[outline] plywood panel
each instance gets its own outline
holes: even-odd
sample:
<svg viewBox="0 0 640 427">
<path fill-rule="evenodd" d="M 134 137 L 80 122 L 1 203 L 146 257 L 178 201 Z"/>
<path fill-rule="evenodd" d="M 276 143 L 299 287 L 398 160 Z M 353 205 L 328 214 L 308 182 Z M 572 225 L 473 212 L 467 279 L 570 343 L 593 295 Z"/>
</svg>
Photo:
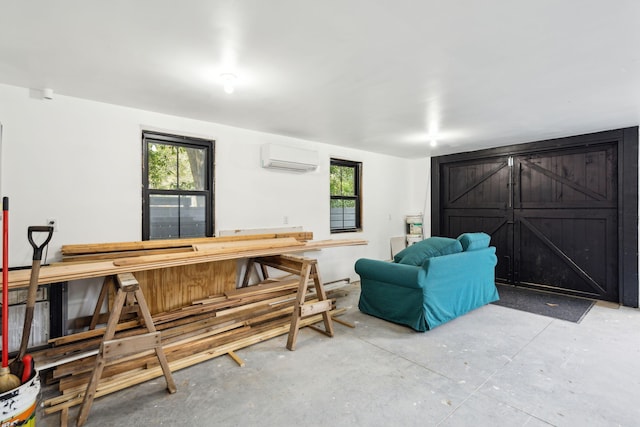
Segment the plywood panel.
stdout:
<svg viewBox="0 0 640 427">
<path fill-rule="evenodd" d="M 206 263 L 184 265 L 162 269 L 141 271 L 134 273 L 146 298 L 151 315 L 189 305 L 194 301 L 214 295 L 223 295 L 227 291 L 235 289 L 236 283 L 236 260 L 226 260 Z"/>
</svg>

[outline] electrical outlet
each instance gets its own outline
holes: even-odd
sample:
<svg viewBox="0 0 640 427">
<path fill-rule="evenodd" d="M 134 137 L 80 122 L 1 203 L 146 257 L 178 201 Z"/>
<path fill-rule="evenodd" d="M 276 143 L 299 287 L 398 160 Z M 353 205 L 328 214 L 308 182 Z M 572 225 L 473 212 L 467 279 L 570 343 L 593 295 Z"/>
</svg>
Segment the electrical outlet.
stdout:
<svg viewBox="0 0 640 427">
<path fill-rule="evenodd" d="M 53 226 L 55 232 L 59 231 L 58 228 L 58 224 L 57 220 L 53 218 L 49 218 L 48 220 L 47 218 L 47 224 L 45 225 L 52 226 Z"/>
</svg>

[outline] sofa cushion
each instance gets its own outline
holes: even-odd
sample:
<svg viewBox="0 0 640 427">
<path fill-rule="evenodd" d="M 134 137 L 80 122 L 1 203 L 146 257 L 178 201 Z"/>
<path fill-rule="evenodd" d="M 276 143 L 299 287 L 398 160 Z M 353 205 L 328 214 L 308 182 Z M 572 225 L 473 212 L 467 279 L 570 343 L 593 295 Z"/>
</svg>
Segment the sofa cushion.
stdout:
<svg viewBox="0 0 640 427">
<path fill-rule="evenodd" d="M 461 243 L 455 239 L 443 237 L 431 237 L 414 244 L 406 248 L 394 256 L 394 262 L 407 265 L 421 266 L 425 260 L 434 257 L 458 253 L 463 251 Z"/>
<path fill-rule="evenodd" d="M 460 235 L 457 239 L 461 244 L 464 251 L 469 251 L 479 249 L 488 248 L 490 241 L 490 237 L 488 234 L 481 232 L 477 232 L 475 233 L 464 233 Z"/>
</svg>

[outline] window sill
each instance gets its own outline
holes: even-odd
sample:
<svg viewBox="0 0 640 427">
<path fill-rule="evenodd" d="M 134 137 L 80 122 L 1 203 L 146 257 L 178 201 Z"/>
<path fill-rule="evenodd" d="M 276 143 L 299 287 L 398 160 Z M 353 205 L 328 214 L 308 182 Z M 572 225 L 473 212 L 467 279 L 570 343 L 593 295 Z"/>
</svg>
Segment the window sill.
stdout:
<svg viewBox="0 0 640 427">
<path fill-rule="evenodd" d="M 340 229 L 330 230 L 331 235 L 332 234 L 349 233 L 361 232 L 363 231 L 362 228 L 354 228 L 352 229 Z"/>
</svg>

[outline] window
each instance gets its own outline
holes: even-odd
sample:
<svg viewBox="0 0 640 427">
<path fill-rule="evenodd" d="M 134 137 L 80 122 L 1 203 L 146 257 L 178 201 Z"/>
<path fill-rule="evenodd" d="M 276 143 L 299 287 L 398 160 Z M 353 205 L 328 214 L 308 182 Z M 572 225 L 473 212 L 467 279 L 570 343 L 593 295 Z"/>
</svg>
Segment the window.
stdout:
<svg viewBox="0 0 640 427">
<path fill-rule="evenodd" d="M 359 231 L 361 230 L 361 173 L 362 163 L 337 159 L 331 159 L 330 164 L 330 228 L 332 233 Z"/>
<path fill-rule="evenodd" d="M 214 142 L 209 140 L 147 132 L 143 132 L 143 240 L 213 236 L 213 164 Z"/>
</svg>

